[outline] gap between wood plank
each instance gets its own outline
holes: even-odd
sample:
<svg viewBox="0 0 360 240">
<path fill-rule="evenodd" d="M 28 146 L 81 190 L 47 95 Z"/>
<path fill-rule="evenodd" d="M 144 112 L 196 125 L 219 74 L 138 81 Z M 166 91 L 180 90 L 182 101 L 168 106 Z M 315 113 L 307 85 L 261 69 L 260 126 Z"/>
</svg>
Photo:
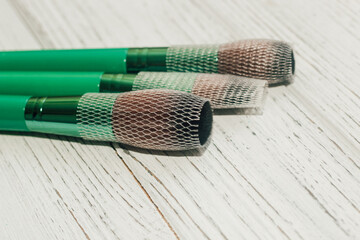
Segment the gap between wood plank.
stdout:
<svg viewBox="0 0 360 240">
<path fill-rule="evenodd" d="M 126 163 L 122 157 L 120 156 L 115 147 L 114 144 L 111 144 L 112 147 L 116 154 L 121 160 L 130 173 L 133 177 L 136 182 L 137 182 L 139 186 L 143 191 L 150 201 L 155 207 L 162 218 L 174 234 L 177 239 L 180 239 L 178 235 L 170 224 L 168 220 L 166 219 L 164 215 L 159 208 L 155 203 L 149 194 L 138 179 L 130 168 Z M 132 156 L 133 159 L 137 161 L 139 160 L 133 158 L 136 158 Z"/>
</svg>

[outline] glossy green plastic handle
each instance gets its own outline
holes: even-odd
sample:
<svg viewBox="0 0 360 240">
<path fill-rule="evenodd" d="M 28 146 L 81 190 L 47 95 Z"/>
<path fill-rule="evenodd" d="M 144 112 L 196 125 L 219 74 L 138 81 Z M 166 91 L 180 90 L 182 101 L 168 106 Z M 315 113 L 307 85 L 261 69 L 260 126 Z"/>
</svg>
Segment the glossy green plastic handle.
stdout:
<svg viewBox="0 0 360 240">
<path fill-rule="evenodd" d="M 0 71 L 0 94 L 9 95 L 30 95 L 34 97 L 38 97 L 45 96 L 49 97 L 56 96 L 78 96 L 90 92 L 123 92 L 132 90 L 133 83 L 137 75 L 135 74 L 104 74 L 101 72 L 47 72 L 25 71 L 3 72 Z"/>
<path fill-rule="evenodd" d="M 24 114 L 26 105 L 30 97 L 28 96 L 18 96 L 4 95 L 0 95 L 0 130 L 11 131 L 29 131 L 26 125 Z"/>
<path fill-rule="evenodd" d="M 76 121 L 76 116 L 77 104 L 80 98 L 81 97 L 46 98 L 48 97 L 40 98 L 33 98 L 29 96 L 0 95 L 0 130 L 7 131 L 14 131 L 39 132 L 80 137 Z M 29 113 L 27 115 L 25 110 L 28 109 Z"/>
<path fill-rule="evenodd" d="M 87 49 L 65 50 L 49 50 L 27 51 L 12 51 L 0 52 L 0 71 L 80 71 L 94 71 L 112 73 L 127 73 L 126 64 L 126 59 L 128 48 L 119 48 L 117 49 Z"/>
<path fill-rule="evenodd" d="M 47 96 L 74 96 L 81 95 L 87 92 L 99 92 L 100 84 L 103 73 L 101 72 L 0 72 L 0 94 L 15 95 Z"/>
</svg>

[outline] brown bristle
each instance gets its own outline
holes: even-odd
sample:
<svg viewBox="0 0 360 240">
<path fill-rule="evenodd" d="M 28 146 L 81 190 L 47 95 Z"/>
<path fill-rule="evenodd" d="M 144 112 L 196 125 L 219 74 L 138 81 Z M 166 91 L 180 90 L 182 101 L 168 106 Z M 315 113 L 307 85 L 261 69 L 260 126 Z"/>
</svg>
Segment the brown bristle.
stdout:
<svg viewBox="0 0 360 240">
<path fill-rule="evenodd" d="M 220 45 L 218 53 L 218 69 L 219 73 L 224 73 L 238 75 L 246 77 L 268 80 L 270 86 L 285 84 L 285 85 L 290 84 L 293 80 L 293 76 L 295 69 L 294 55 L 291 46 L 281 41 L 271 40 L 246 40 Z"/>
<path fill-rule="evenodd" d="M 192 89 L 192 93 L 210 100 L 214 109 L 247 108 L 256 108 L 258 109 L 262 107 L 267 90 L 268 85 L 267 81 L 247 78 L 226 74 L 198 74 Z"/>
<path fill-rule="evenodd" d="M 205 144 L 209 138 L 211 132 L 212 120 L 212 111 L 208 101 L 195 95 L 177 91 L 169 90 L 143 90 L 120 94 L 116 100 L 113 109 L 112 119 L 113 131 L 118 141 L 130 145 L 143 148 L 165 150 L 184 150 L 197 148 Z"/>
</svg>

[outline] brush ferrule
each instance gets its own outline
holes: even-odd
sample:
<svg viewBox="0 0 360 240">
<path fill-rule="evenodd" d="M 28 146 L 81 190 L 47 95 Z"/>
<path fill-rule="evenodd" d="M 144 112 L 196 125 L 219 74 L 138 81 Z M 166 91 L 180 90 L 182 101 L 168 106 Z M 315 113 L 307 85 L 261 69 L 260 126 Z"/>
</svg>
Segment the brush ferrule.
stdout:
<svg viewBox="0 0 360 240">
<path fill-rule="evenodd" d="M 78 103 L 81 97 L 33 97 L 29 99 L 25 107 L 25 112 L 24 114 L 27 128 L 31 131 L 49 133 L 72 136 L 79 136 L 79 135 L 76 123 L 76 115 L 77 111 Z"/>
<path fill-rule="evenodd" d="M 77 107 L 80 97 L 76 96 L 77 97 L 33 97 L 29 99 L 26 105 L 25 110 L 25 120 L 41 121 L 58 122 L 72 123 L 76 123 L 76 115 Z"/>
<path fill-rule="evenodd" d="M 166 63 L 167 47 L 163 47 L 159 48 L 132 48 L 128 49 L 126 60 L 127 72 L 132 73 L 142 71 L 166 71 Z"/>
<path fill-rule="evenodd" d="M 100 92 L 108 93 L 115 92 L 124 92 L 131 91 L 133 90 L 133 86 L 134 80 L 135 80 L 137 75 L 135 74 L 103 74 L 101 78 L 100 85 Z"/>
</svg>

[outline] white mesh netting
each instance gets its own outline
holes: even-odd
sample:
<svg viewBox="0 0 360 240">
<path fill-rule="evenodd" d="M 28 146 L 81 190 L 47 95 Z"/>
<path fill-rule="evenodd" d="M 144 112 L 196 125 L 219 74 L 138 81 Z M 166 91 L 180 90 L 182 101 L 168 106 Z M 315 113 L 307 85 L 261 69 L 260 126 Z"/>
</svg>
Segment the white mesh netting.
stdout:
<svg viewBox="0 0 360 240">
<path fill-rule="evenodd" d="M 162 88 L 183 91 L 191 93 L 197 74 L 195 73 L 179 73 L 175 72 L 171 73 L 161 72 L 140 72 L 136 77 L 133 84 L 133 90 L 153 89 L 157 89 Z"/>
<path fill-rule="evenodd" d="M 251 39 L 253 40 L 244 40 L 232 43 L 224 44 L 220 46 L 218 54 L 218 65 L 219 73 L 233 74 L 246 77 L 268 80 L 270 85 L 281 84 L 288 84 L 292 82 L 294 70 L 294 61 L 293 52 L 291 46 L 281 41 L 271 40 Z"/>
<path fill-rule="evenodd" d="M 158 89 L 160 88 L 184 91 L 206 98 L 210 100 L 213 108 L 217 109 L 228 108 L 258 108 L 262 106 L 267 88 L 267 82 L 259 80 L 251 79 L 232 75 L 214 74 L 184 73 L 145 72 L 140 72 L 136 77 L 133 86 L 133 90 L 152 89 Z"/>
<path fill-rule="evenodd" d="M 193 93 L 199 96 L 209 99 L 214 109 L 233 108 L 261 108 L 263 104 L 265 96 L 267 92 L 267 82 L 260 80 L 250 79 L 232 75 L 212 74 L 198 74 L 192 92 Z"/>
<path fill-rule="evenodd" d="M 97 93 L 88 93 L 83 95 L 80 99 L 78 106 L 77 113 L 77 123 L 80 135 L 82 137 L 85 139 L 95 140 L 114 141 L 116 140 L 112 130 L 112 111 L 115 101 L 119 94 Z"/>
<path fill-rule="evenodd" d="M 177 91 L 169 90 L 162 90 L 146 90 L 130 92 L 120 94 L 115 103 L 113 111 L 113 130 L 118 141 L 127 144 L 143 148 L 163 150 L 184 150 L 197 148 L 204 144 L 209 137 L 211 131 L 212 117 L 212 112 L 208 101 L 195 95 Z"/>
<path fill-rule="evenodd" d="M 118 94 L 113 94 L 89 93 L 82 96 L 79 102 L 77 112 L 77 124 L 81 138 L 94 140 L 115 141 L 142 148 L 162 150 L 184 150 L 197 148 L 206 144 L 211 132 L 212 124 L 212 112 L 209 101 L 189 93 L 170 90 L 159 89 L 157 90 L 146 90 L 129 92 Z"/>
<path fill-rule="evenodd" d="M 194 46 L 179 46 L 169 47 L 167 53 L 166 59 L 166 63 L 167 71 L 171 72 L 175 71 L 178 72 L 188 72 L 211 73 L 218 73 L 218 66 L 217 57 L 219 45 L 196 45 Z"/>
</svg>

